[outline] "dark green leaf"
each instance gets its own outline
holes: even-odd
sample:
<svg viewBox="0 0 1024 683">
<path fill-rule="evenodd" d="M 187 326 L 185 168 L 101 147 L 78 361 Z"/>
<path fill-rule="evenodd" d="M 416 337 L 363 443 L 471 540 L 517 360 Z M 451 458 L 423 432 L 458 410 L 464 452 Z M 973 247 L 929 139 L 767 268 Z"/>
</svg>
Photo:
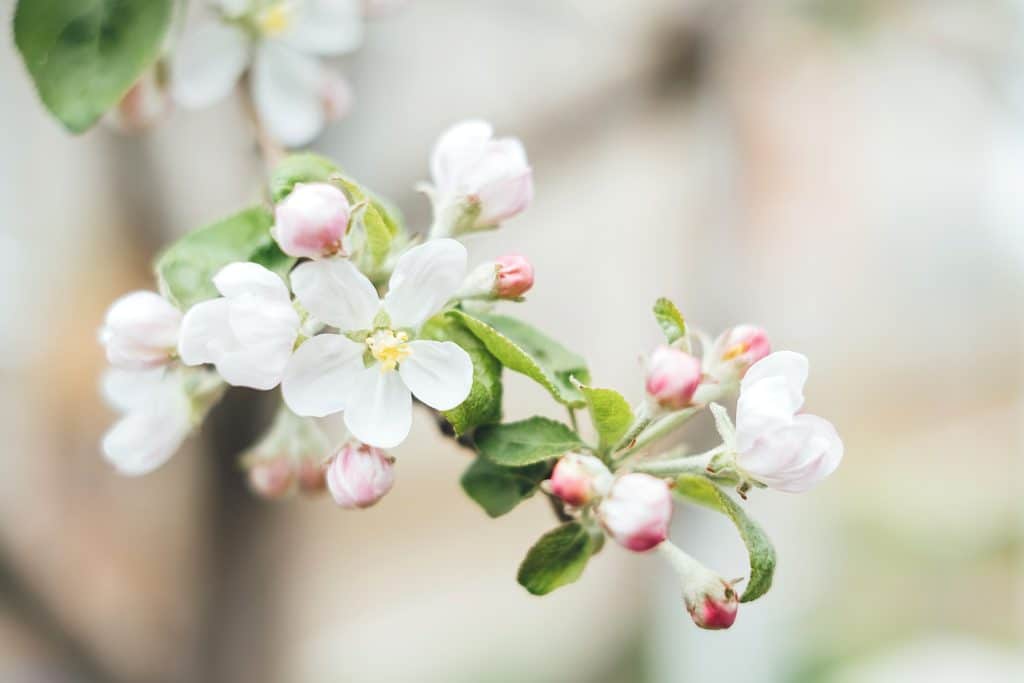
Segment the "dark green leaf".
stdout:
<svg viewBox="0 0 1024 683">
<path fill-rule="evenodd" d="M 481 426 L 476 432 L 475 441 L 481 453 L 493 462 L 504 466 L 519 467 L 539 462 L 578 448 L 584 445 L 574 431 L 562 423 L 542 417 L 536 416 L 526 420 L 506 424 Z"/>
<path fill-rule="evenodd" d="M 577 385 L 587 403 L 591 418 L 599 438 L 599 447 L 603 452 L 611 448 L 618 443 L 626 433 L 634 420 L 633 411 L 624 397 L 616 391 L 610 389 L 594 388 L 583 385 Z"/>
<path fill-rule="evenodd" d="M 296 260 L 280 251 L 268 232 L 272 221 L 270 214 L 263 207 L 253 207 L 188 234 L 172 245 L 158 257 L 155 267 L 161 291 L 176 305 L 184 310 L 201 301 L 217 297 L 218 293 L 212 283 L 213 276 L 227 264 L 240 261 L 253 261 L 285 278 Z"/>
<path fill-rule="evenodd" d="M 173 0 L 19 0 L 14 15 L 14 36 L 16 44 L 44 105 L 73 133 L 81 133 L 89 128 L 126 93 L 139 77 L 157 58 L 172 15 Z"/>
<path fill-rule="evenodd" d="M 544 462 L 520 468 L 513 468 L 497 465 L 482 457 L 478 457 L 462 475 L 461 484 L 467 495 L 480 505 L 490 517 L 496 517 L 506 514 L 521 502 L 535 493 L 540 483 L 549 477 L 551 467 L 549 463 Z"/>
<path fill-rule="evenodd" d="M 748 551 L 750 566 L 750 579 L 741 598 L 741 602 L 750 602 L 760 597 L 768 591 L 771 585 L 776 562 L 775 550 L 764 532 L 729 495 L 708 479 L 700 475 L 684 474 L 677 478 L 675 488 L 677 494 L 694 502 L 727 515 L 737 527 Z"/>
<path fill-rule="evenodd" d="M 480 425 L 501 421 L 502 411 L 502 384 L 501 377 L 502 365 L 487 349 L 477 337 L 468 331 L 462 323 L 450 316 L 440 315 L 427 321 L 420 333 L 421 337 L 441 341 L 452 341 L 464 349 L 473 361 L 473 382 L 470 393 L 466 400 L 456 408 L 442 413 L 451 424 L 458 436 Z"/>
<path fill-rule="evenodd" d="M 670 344 L 671 344 L 686 336 L 686 326 L 684 318 L 679 310 L 672 301 L 666 298 L 659 298 L 655 303 L 653 311 L 658 323 Z"/>
<path fill-rule="evenodd" d="M 517 581 L 534 595 L 544 595 L 562 586 L 576 581 L 581 575 L 596 546 L 596 539 L 579 522 L 569 522 L 545 534 L 529 551 L 519 568 Z"/>
</svg>

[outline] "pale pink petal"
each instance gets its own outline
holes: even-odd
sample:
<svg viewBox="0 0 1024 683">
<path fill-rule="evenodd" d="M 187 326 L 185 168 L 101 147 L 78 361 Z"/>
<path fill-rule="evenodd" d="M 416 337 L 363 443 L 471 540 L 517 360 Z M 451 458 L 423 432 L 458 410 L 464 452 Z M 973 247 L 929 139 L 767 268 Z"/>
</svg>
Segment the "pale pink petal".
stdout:
<svg viewBox="0 0 1024 683">
<path fill-rule="evenodd" d="M 452 239 L 437 239 L 411 249 L 399 257 L 389 283 L 389 290 L 384 300 L 384 306 L 390 316 L 394 328 L 417 328 L 431 315 L 439 311 L 458 289 L 465 275 L 467 262 L 467 252 L 462 244 Z"/>
<path fill-rule="evenodd" d="M 449 410 L 461 404 L 469 396 L 473 379 L 473 364 L 468 354 L 456 343 L 419 340 L 410 342 L 411 355 L 402 361 L 399 367 L 401 378 L 416 397 L 425 404 L 438 410 Z"/>
<path fill-rule="evenodd" d="M 390 448 L 398 445 L 407 437 L 411 428 L 412 407 L 411 394 L 398 373 L 393 371 L 382 371 L 377 364 L 363 370 L 357 377 L 352 388 L 351 399 L 344 413 L 345 424 L 354 437 L 367 444 L 381 448 Z"/>
<path fill-rule="evenodd" d="M 337 258 L 305 262 L 296 267 L 291 276 L 292 286 L 298 301 L 316 318 L 345 332 L 370 329 L 380 308 L 380 300 L 372 283 L 348 260 Z"/>
<path fill-rule="evenodd" d="M 202 24 L 185 34 L 175 47 L 170 63 L 172 96 L 176 103 L 185 108 L 202 108 L 228 96 L 249 62 L 250 40 L 240 28 L 217 21 L 211 21 Z"/>
<path fill-rule="evenodd" d="M 282 392 L 285 402 L 292 411 L 299 415 L 314 417 L 322 417 L 344 410 L 356 379 L 364 371 L 363 356 L 366 346 L 352 341 L 341 335 L 321 334 L 306 341 L 296 350 L 288 363 L 282 384 Z"/>
</svg>

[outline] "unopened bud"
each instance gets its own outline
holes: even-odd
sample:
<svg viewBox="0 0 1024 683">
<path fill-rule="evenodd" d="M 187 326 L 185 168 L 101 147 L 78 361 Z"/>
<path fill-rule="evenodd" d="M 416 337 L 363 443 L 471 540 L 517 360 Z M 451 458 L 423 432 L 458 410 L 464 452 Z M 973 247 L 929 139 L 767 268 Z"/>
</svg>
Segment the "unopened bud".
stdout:
<svg viewBox="0 0 1024 683">
<path fill-rule="evenodd" d="M 344 193 L 338 188 L 327 183 L 298 183 L 287 197 L 275 207 L 275 224 L 271 230 L 271 234 L 285 253 L 292 256 L 316 259 L 337 255 L 347 255 L 346 233 L 350 216 L 350 205 Z"/>
<path fill-rule="evenodd" d="M 497 272 L 496 293 L 498 298 L 508 299 L 520 297 L 532 288 L 534 281 L 534 271 L 532 265 L 524 256 L 517 254 L 508 254 L 495 259 L 498 266 Z"/>
<path fill-rule="evenodd" d="M 739 325 L 725 331 L 716 339 L 712 348 L 708 354 L 709 373 L 721 379 L 734 378 L 741 378 L 751 366 L 771 353 L 771 346 L 764 328 L 748 325 Z"/>
<path fill-rule="evenodd" d="M 297 471 L 298 484 L 301 491 L 307 494 L 314 494 L 322 492 L 326 487 L 326 465 L 318 460 L 312 459 L 304 459 L 298 464 Z"/>
<path fill-rule="evenodd" d="M 601 502 L 598 512 L 603 526 L 618 543 L 632 551 L 643 552 L 656 547 L 666 539 L 672 511 L 671 493 L 666 482 L 653 476 L 641 473 L 629 473 L 615 480 L 607 497 Z"/>
<path fill-rule="evenodd" d="M 612 474 L 601 460 L 593 456 L 571 452 L 566 454 L 557 462 L 547 483 L 548 490 L 566 503 L 576 507 L 582 507 L 595 498 L 607 494 L 612 481 Z"/>
<path fill-rule="evenodd" d="M 695 624 L 703 629 L 716 630 L 729 628 L 735 621 L 739 605 L 740 597 L 732 585 L 670 542 L 665 542 L 659 546 L 659 550 L 668 560 L 679 575 L 685 605 Z"/>
<path fill-rule="evenodd" d="M 380 449 L 356 442 L 349 442 L 342 447 L 328 466 L 326 476 L 327 486 L 336 503 L 343 508 L 352 509 L 370 507 L 390 491 L 394 482 L 393 458 Z"/>
<path fill-rule="evenodd" d="M 176 351 L 182 315 L 178 309 L 156 293 L 147 291 L 136 291 L 123 296 L 113 303 L 107 312 L 104 325 L 100 332 L 100 341 L 105 346 L 107 359 L 113 366 L 128 370 L 141 370 L 160 366 L 169 362 Z"/>
<path fill-rule="evenodd" d="M 271 460 L 261 461 L 251 466 L 248 471 L 248 478 L 250 487 L 253 492 L 264 498 L 274 500 L 282 498 L 291 493 L 294 480 L 292 463 L 286 456 Z"/>
<path fill-rule="evenodd" d="M 313 419 L 297 416 L 282 404 L 279 408 L 270 428 L 255 445 L 241 457 L 241 464 L 248 472 L 250 485 L 253 491 L 266 498 L 275 499 L 289 495 L 297 489 L 305 493 L 314 493 L 323 488 L 323 460 L 329 452 L 329 442 Z"/>
<path fill-rule="evenodd" d="M 326 120 L 330 122 L 336 121 L 348 115 L 352 107 L 354 97 L 349 81 L 340 74 L 331 69 L 324 68 L 321 75 L 320 88 L 320 96 Z"/>
<path fill-rule="evenodd" d="M 702 377 L 701 363 L 697 358 L 680 350 L 667 346 L 661 346 L 654 351 L 648 364 L 646 387 L 647 394 L 657 405 L 666 410 L 679 410 L 690 405 L 694 394 L 700 384 Z"/>
</svg>

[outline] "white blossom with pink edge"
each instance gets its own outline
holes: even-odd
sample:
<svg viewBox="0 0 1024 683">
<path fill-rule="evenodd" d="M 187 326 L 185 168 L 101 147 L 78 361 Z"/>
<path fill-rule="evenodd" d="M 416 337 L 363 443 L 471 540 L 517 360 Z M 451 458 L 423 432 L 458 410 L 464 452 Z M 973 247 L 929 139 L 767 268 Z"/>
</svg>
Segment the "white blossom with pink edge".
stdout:
<svg viewBox="0 0 1024 683">
<path fill-rule="evenodd" d="M 616 479 L 608 495 L 598 506 L 598 515 L 603 526 L 620 545 L 635 552 L 644 552 L 657 546 L 667 538 L 672 509 L 671 491 L 664 480 L 642 473 L 628 473 Z"/>
<path fill-rule="evenodd" d="M 176 352 L 177 341 L 182 318 L 180 311 L 164 298 L 154 292 L 146 291 L 137 291 L 125 295 L 114 302 L 107 311 L 104 324 L 99 333 L 100 342 L 104 345 L 107 359 L 112 366 L 127 370 L 143 370 L 168 364 Z"/>
<path fill-rule="evenodd" d="M 343 411 L 346 427 L 359 441 L 381 448 L 392 448 L 405 440 L 411 428 L 412 395 L 436 410 L 449 410 L 464 402 L 472 387 L 473 365 L 469 355 L 455 343 L 414 339 L 416 332 L 431 315 L 441 310 L 457 290 L 465 275 L 467 256 L 465 247 L 453 239 L 433 240 L 409 250 L 397 260 L 385 298 L 380 299 L 372 282 L 345 258 L 303 262 L 290 274 L 295 297 L 313 316 L 342 332 L 321 334 L 308 339 L 294 353 L 282 381 L 284 402 L 298 415 L 321 417 Z"/>
<path fill-rule="evenodd" d="M 349 224 L 351 207 L 344 193 L 338 188 L 328 183 L 297 183 L 289 195 L 275 206 L 275 223 L 271 230 L 272 236 L 286 254 L 297 257 L 315 259 L 336 256 L 346 256 L 348 252 L 347 232 Z"/>
</svg>

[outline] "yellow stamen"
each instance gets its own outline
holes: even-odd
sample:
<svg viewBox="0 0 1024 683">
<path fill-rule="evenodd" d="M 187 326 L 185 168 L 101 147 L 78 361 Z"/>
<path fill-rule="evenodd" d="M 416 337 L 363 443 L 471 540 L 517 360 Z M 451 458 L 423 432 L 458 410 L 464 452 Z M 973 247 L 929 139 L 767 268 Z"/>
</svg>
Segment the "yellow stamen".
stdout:
<svg viewBox="0 0 1024 683">
<path fill-rule="evenodd" d="M 274 4 L 260 12 L 257 21 L 261 32 L 266 36 L 278 36 L 289 28 L 292 22 L 293 16 L 293 8 L 291 2 L 280 2 Z"/>
<path fill-rule="evenodd" d="M 749 344 L 745 342 L 741 342 L 731 347 L 725 351 L 722 358 L 727 361 L 737 357 L 747 352 L 749 348 Z"/>
<path fill-rule="evenodd" d="M 378 362 L 382 372 L 395 370 L 398 364 L 412 354 L 412 350 L 408 344 L 408 335 L 404 332 L 395 332 L 389 329 L 379 329 L 367 338 L 366 343 L 372 355 Z"/>
</svg>

